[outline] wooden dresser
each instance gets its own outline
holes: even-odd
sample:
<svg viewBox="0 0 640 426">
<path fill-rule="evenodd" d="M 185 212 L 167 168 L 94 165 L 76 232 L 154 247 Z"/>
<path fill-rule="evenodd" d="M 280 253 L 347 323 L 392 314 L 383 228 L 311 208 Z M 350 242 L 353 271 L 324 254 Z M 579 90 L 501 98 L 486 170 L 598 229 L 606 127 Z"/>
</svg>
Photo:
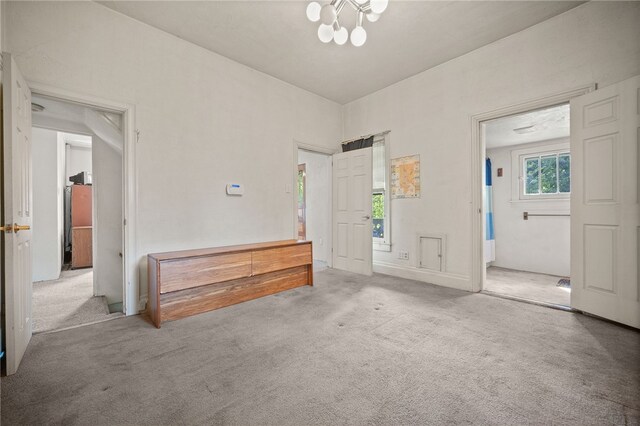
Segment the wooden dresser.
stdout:
<svg viewBox="0 0 640 426">
<path fill-rule="evenodd" d="M 285 240 L 281 241 L 212 248 L 152 254 L 148 254 L 148 284 L 149 298 L 147 310 L 154 325 L 159 328 L 162 321 L 172 320 L 220 308 L 305 285 L 313 285 L 312 250 L 312 241 Z"/>
<path fill-rule="evenodd" d="M 92 267 L 92 257 L 93 251 L 92 244 L 93 240 L 92 231 L 92 186 L 88 185 L 73 184 L 71 188 L 71 253 L 72 257 L 71 264 L 72 269 L 81 268 Z"/>
</svg>

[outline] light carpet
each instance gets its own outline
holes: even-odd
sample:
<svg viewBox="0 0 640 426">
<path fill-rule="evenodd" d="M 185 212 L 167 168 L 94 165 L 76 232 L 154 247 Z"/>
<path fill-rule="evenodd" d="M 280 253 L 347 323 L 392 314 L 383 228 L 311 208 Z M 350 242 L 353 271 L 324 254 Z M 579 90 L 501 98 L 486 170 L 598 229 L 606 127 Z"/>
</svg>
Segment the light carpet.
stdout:
<svg viewBox="0 0 640 426">
<path fill-rule="evenodd" d="M 2 423 L 9 425 L 29 424 L 100 425 L 186 425 L 481 424 L 572 424 L 579 425 L 638 424 L 640 417 L 640 333 L 587 316 L 380 275 L 366 277 L 328 269 L 315 275 L 315 287 L 305 287 L 165 324 L 158 331 L 139 315 L 56 333 L 35 335 L 18 373 L 2 381 Z"/>
<path fill-rule="evenodd" d="M 484 289 L 498 294 L 517 297 L 538 302 L 542 302 L 566 306 L 570 306 L 570 288 L 560 287 L 556 285 L 562 277 L 551 275 L 520 271 L 496 267 L 488 267 L 486 280 Z"/>
<path fill-rule="evenodd" d="M 60 277 L 56 280 L 37 282 L 33 283 L 33 332 L 36 333 L 60 329 L 103 320 L 110 318 L 106 297 L 102 296 L 93 297 L 93 274 L 92 269 L 63 270 Z"/>
</svg>

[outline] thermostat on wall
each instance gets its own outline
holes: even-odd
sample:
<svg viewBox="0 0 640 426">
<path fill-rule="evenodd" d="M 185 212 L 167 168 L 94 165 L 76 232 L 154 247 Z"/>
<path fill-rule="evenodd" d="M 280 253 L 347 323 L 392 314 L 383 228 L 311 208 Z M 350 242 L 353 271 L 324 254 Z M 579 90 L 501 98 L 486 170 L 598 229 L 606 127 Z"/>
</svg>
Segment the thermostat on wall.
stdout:
<svg viewBox="0 0 640 426">
<path fill-rule="evenodd" d="M 229 195 L 243 195 L 244 191 L 244 185 L 236 183 L 231 183 L 226 185 L 226 193 Z"/>
</svg>

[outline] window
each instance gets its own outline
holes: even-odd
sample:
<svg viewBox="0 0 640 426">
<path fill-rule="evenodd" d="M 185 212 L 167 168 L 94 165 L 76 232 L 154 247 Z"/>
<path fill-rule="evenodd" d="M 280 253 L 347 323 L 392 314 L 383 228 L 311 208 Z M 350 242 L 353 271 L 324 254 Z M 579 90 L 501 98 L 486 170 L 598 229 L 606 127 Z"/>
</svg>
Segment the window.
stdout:
<svg viewBox="0 0 640 426">
<path fill-rule="evenodd" d="M 372 205 L 372 221 L 374 250 L 390 251 L 390 204 L 388 199 L 389 187 L 389 181 L 388 172 L 389 170 L 386 139 L 387 134 L 375 135 L 373 146 L 373 182 Z"/>
<path fill-rule="evenodd" d="M 523 173 L 524 196 L 533 196 L 542 198 L 548 196 L 567 196 L 570 192 L 570 154 L 565 152 L 563 153 L 556 153 L 524 156 Z"/>
</svg>

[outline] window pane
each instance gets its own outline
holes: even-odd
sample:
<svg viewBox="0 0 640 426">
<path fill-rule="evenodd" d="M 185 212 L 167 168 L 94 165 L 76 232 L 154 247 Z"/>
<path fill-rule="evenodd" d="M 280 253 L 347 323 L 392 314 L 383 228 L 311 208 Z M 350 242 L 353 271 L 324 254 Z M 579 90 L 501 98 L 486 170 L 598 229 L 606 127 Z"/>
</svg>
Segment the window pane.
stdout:
<svg viewBox="0 0 640 426">
<path fill-rule="evenodd" d="M 530 158 L 525 160 L 525 168 L 526 172 L 525 181 L 525 194 L 539 194 L 539 158 L 535 158 Z"/>
<path fill-rule="evenodd" d="M 375 193 L 372 200 L 373 204 L 373 238 L 384 238 L 384 193 Z"/>
<path fill-rule="evenodd" d="M 549 156 L 541 157 L 541 169 L 540 173 L 541 185 L 541 192 L 546 194 L 558 192 L 557 173 L 557 156 L 555 155 Z"/>
<path fill-rule="evenodd" d="M 564 154 L 558 156 L 559 192 L 562 193 L 569 193 L 571 188 L 570 181 L 570 154 Z"/>
</svg>

